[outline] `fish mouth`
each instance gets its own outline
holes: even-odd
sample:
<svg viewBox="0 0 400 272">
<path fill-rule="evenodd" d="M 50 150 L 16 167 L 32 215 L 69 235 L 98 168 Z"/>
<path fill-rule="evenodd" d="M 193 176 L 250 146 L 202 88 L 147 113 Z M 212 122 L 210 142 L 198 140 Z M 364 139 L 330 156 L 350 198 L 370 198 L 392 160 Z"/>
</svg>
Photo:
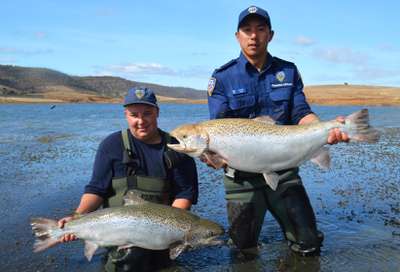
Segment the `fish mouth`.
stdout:
<svg viewBox="0 0 400 272">
<path fill-rule="evenodd" d="M 215 237 L 211 237 L 207 239 L 208 241 L 206 242 L 210 245 L 220 245 L 225 244 L 225 241 L 224 241 L 220 239 L 220 236 L 213 236 Z"/>
<path fill-rule="evenodd" d="M 224 243 L 226 242 L 220 239 L 220 235 L 216 235 L 218 236 L 214 236 L 202 239 L 201 242 L 201 244 L 210 246 L 214 246 L 226 244 Z"/>
<path fill-rule="evenodd" d="M 197 149 L 195 148 L 190 148 L 186 146 L 183 142 L 178 143 L 180 144 L 167 144 L 168 147 L 178 152 L 189 153 L 193 153 L 197 151 Z"/>
<path fill-rule="evenodd" d="M 220 235 L 216 235 L 218 236 L 206 237 L 208 238 L 203 238 L 197 241 L 195 245 L 191 244 L 187 245 L 190 250 L 200 248 L 206 246 L 217 246 L 225 244 L 226 242 L 220 239 Z"/>
</svg>

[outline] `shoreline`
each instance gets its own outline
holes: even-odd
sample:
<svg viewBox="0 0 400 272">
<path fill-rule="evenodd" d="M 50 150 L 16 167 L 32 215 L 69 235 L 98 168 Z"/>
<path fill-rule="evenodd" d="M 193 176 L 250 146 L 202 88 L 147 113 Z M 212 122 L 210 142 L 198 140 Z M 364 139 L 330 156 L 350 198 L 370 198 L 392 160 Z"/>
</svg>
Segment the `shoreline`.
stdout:
<svg viewBox="0 0 400 272">
<path fill-rule="evenodd" d="M 364 106 L 400 106 L 400 88 L 394 87 L 365 86 L 363 85 L 314 85 L 304 87 L 304 92 L 308 102 L 315 105 L 348 106 L 353 106 L 357 105 Z M 0 104 L 39 104 L 85 103 L 102 104 L 108 103 L 113 104 L 121 104 L 124 99 L 101 96 L 91 93 L 84 93 L 73 91 L 65 92 L 54 90 L 41 93 L 21 96 L 0 96 Z M 177 98 L 157 95 L 158 103 L 195 104 L 207 104 L 207 100 L 206 93 L 204 99 L 199 99 Z"/>
<path fill-rule="evenodd" d="M 122 100 L 118 99 L 99 99 L 95 101 L 86 99 L 67 99 L 63 100 L 59 99 L 39 98 L 22 97 L 0 97 L 0 105 L 15 104 L 84 104 L 122 104 Z M 358 99 L 354 98 L 348 99 L 345 98 L 341 99 L 335 99 L 335 100 L 327 98 L 307 98 L 308 102 L 313 105 L 334 106 L 400 106 L 400 100 L 396 99 L 390 100 L 384 98 L 378 99 Z M 171 98 L 169 99 L 160 99 L 158 100 L 160 104 L 207 104 L 207 100 L 197 100 L 177 98 L 178 99 Z"/>
</svg>

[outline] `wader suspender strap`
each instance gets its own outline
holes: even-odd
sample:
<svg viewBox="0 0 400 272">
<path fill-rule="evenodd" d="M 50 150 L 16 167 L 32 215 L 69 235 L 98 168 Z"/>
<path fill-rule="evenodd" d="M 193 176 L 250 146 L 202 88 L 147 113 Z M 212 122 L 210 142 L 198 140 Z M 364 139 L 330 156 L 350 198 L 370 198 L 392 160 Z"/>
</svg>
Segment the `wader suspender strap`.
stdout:
<svg viewBox="0 0 400 272">
<path fill-rule="evenodd" d="M 173 156 L 170 154 L 176 151 L 171 150 L 167 145 L 166 148 L 166 149 L 163 155 L 164 161 L 165 167 L 166 165 L 166 170 L 169 170 L 173 168 L 174 165 Z M 171 144 L 171 136 L 167 133 L 165 133 L 165 139 L 167 144 Z"/>
<path fill-rule="evenodd" d="M 140 166 L 140 161 L 137 156 L 134 144 L 130 145 L 129 134 L 129 129 L 121 131 L 124 147 L 123 159 L 123 163 L 127 165 L 127 190 L 134 189 L 138 188 L 138 183 L 136 173 Z M 167 147 L 166 148 L 163 155 L 164 160 L 164 164 L 167 172 L 167 178 L 171 174 L 170 170 L 180 163 L 181 157 L 177 152 Z M 171 136 L 167 133 L 160 133 L 163 135 L 165 143 L 172 143 Z"/>
<path fill-rule="evenodd" d="M 134 145 L 131 147 L 128 134 L 128 130 L 123 130 L 122 132 L 121 130 L 124 147 L 123 159 L 123 163 L 127 165 L 127 190 L 133 189 L 137 188 L 137 183 L 136 172 L 139 167 L 140 163 L 139 159 L 137 157 L 136 153 L 134 149 Z"/>
</svg>

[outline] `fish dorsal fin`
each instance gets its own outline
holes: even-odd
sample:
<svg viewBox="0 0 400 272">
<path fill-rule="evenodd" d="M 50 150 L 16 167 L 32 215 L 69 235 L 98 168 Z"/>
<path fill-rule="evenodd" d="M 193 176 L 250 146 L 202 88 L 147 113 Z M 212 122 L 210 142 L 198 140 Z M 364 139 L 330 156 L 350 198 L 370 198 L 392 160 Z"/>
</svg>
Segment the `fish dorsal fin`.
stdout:
<svg viewBox="0 0 400 272">
<path fill-rule="evenodd" d="M 266 182 L 270 187 L 271 189 L 275 191 L 278 185 L 279 181 L 279 175 L 277 173 L 273 172 L 269 172 L 267 173 L 263 173 L 264 178 Z"/>
<path fill-rule="evenodd" d="M 130 205 L 137 205 L 147 203 L 147 201 L 140 197 L 140 196 L 137 192 L 133 190 L 129 190 L 125 195 L 123 198 L 124 204 L 125 206 Z"/>
<path fill-rule="evenodd" d="M 259 122 L 265 123 L 266 124 L 275 125 L 276 123 L 277 122 L 270 117 L 271 116 L 265 115 L 261 115 L 263 116 L 259 116 L 251 120 L 253 120 Z"/>
<path fill-rule="evenodd" d="M 84 254 L 88 260 L 89 261 L 91 260 L 94 254 L 98 247 L 98 245 L 90 241 L 87 241 L 86 239 L 85 244 Z"/>
<path fill-rule="evenodd" d="M 330 166 L 330 161 L 329 148 L 327 147 L 322 147 L 315 153 L 311 159 L 311 161 L 319 166 L 324 169 L 328 169 Z"/>
<path fill-rule="evenodd" d="M 173 260 L 177 258 L 181 253 L 185 251 L 185 249 L 189 246 L 186 243 L 178 242 L 171 244 L 169 254 L 171 260 Z"/>
</svg>

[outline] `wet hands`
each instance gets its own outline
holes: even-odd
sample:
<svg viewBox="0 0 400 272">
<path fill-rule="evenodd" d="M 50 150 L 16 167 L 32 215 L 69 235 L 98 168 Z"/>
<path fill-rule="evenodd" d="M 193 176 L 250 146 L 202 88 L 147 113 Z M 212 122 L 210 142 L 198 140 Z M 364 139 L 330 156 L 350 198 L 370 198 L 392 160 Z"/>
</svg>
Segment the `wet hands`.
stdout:
<svg viewBox="0 0 400 272">
<path fill-rule="evenodd" d="M 199 159 L 210 167 L 216 169 L 224 168 L 224 170 L 227 166 L 227 164 L 226 160 L 216 153 L 211 151 L 207 151 L 200 155 Z"/>
<path fill-rule="evenodd" d="M 68 233 L 69 234 L 65 234 L 61 237 L 60 237 L 59 241 L 63 243 L 73 241 L 78 239 L 74 234 Z M 63 218 L 58 221 L 58 226 L 61 228 L 63 228 L 66 223 L 73 220 L 74 218 L 74 216 L 68 216 Z"/>
<path fill-rule="evenodd" d="M 327 143 L 332 145 L 341 142 L 349 142 L 350 139 L 347 134 L 343 132 L 338 128 L 333 128 L 329 133 Z M 343 124 L 345 123 L 345 117 L 341 116 L 337 116 L 339 117 L 336 117 L 336 121 L 337 121 Z"/>
<path fill-rule="evenodd" d="M 209 159 L 205 154 L 201 154 L 199 158 L 201 162 L 202 161 L 204 164 L 205 162 L 207 166 L 213 168 L 213 169 L 217 169 L 212 163 L 210 159 L 209 161 Z"/>
</svg>

